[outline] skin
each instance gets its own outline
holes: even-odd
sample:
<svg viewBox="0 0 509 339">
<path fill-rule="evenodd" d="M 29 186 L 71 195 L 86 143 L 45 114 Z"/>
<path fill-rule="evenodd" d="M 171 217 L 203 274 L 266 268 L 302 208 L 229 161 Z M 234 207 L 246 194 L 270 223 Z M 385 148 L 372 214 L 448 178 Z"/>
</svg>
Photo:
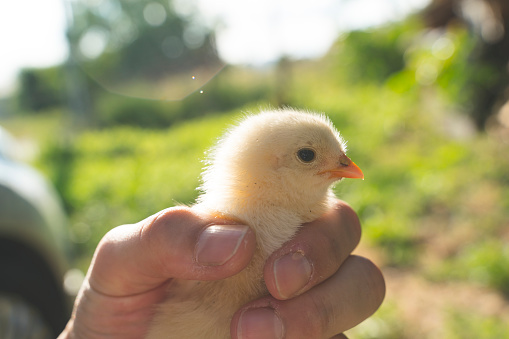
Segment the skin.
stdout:
<svg viewBox="0 0 509 339">
<path fill-rule="evenodd" d="M 214 280 L 226 278 L 239 272 L 249 263 L 255 248 L 255 234 L 249 229 L 245 232 L 240 246 L 227 256 L 228 260 L 220 265 L 208 262 L 206 257 L 196 255 L 200 234 L 211 225 L 246 228 L 231 221 L 212 216 L 202 215 L 187 207 L 175 207 L 160 212 L 136 224 L 120 226 L 107 233 L 98 245 L 84 283 L 76 299 L 72 316 L 59 338 L 142 338 L 148 329 L 154 314 L 154 305 L 163 301 L 172 278 L 199 280 Z M 271 295 L 248 303 L 236 312 L 231 323 L 232 338 L 346 338 L 342 333 L 358 324 L 374 313 L 382 303 L 385 293 L 384 279 L 378 268 L 370 260 L 350 254 L 360 241 L 360 224 L 355 212 L 344 202 L 338 201 L 336 207 L 317 220 L 303 226 L 296 236 L 271 255 L 265 264 L 264 279 Z M 303 258 L 310 262 L 305 271 L 311 275 L 309 279 L 299 279 L 303 272 L 292 261 L 284 258 Z M 214 248 L 207 252 L 214 260 L 225 253 L 215 254 Z"/>
</svg>

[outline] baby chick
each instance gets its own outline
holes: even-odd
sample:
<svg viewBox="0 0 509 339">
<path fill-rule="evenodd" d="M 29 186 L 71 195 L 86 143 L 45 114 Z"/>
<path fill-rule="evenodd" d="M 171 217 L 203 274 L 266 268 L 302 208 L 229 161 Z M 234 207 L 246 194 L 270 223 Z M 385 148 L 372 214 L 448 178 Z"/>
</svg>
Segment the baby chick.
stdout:
<svg viewBox="0 0 509 339">
<path fill-rule="evenodd" d="M 268 256 L 293 236 L 302 224 L 316 219 L 333 205 L 333 194 L 330 185 L 342 178 L 363 178 L 363 173 L 346 155 L 345 143 L 328 118 L 322 115 L 302 112 L 290 109 L 284 109 L 264 112 L 246 117 L 239 125 L 228 131 L 211 152 L 208 165 L 203 173 L 202 193 L 193 208 L 213 214 L 220 214 L 248 225 L 256 232 L 257 248 L 249 265 L 241 272 L 224 280 L 214 281 L 172 281 L 172 296 L 161 305 L 147 338 L 208 338 L 221 339 L 230 337 L 230 322 L 234 313 L 244 304 L 268 293 L 263 280 L 263 265 Z"/>
</svg>

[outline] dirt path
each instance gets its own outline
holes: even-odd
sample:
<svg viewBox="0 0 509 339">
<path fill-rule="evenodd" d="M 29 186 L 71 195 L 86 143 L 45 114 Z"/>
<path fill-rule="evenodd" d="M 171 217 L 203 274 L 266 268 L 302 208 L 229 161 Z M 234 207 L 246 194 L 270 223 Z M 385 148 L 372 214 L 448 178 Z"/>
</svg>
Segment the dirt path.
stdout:
<svg viewBox="0 0 509 339">
<path fill-rule="evenodd" d="M 455 310 L 464 313 L 476 314 L 485 317 L 496 317 L 509 323 L 509 302 L 501 294 L 483 287 L 460 282 L 454 282 L 436 283 L 428 281 L 413 272 L 406 272 L 394 269 L 387 268 L 383 270 L 387 285 L 387 292 L 386 301 L 395 304 L 401 312 L 404 331 L 419 332 L 419 337 L 444 338 L 445 323 Z"/>
</svg>

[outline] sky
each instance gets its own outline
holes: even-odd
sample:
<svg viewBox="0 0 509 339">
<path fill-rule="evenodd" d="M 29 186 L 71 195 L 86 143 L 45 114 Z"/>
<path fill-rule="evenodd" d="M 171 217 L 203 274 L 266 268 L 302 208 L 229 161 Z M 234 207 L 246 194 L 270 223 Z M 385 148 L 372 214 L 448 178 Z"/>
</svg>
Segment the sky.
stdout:
<svg viewBox="0 0 509 339">
<path fill-rule="evenodd" d="M 324 54 L 341 31 L 378 25 L 391 20 L 396 20 L 408 13 L 425 6 L 430 0 L 236 0 L 173 0 L 176 9 L 184 15 L 197 8 L 200 14 L 197 20 L 210 24 L 222 23 L 217 27 L 217 44 L 220 55 L 227 63 L 240 64 L 261 64 L 277 60 L 282 54 L 297 58 L 308 57 L 316 57 Z M 0 97 L 7 95 L 13 90 L 17 73 L 22 67 L 45 67 L 58 64 L 64 61 L 68 55 L 65 37 L 66 14 L 64 3 L 70 0 L 23 0 L 7 1 L 0 1 Z M 82 1 L 101 2 L 101 0 L 73 0 Z"/>
<path fill-rule="evenodd" d="M 67 57 L 67 47 L 64 33 L 65 29 L 65 14 L 63 4 L 60 0 L 16 0 L 12 1 L 4 0 L 0 2 L 0 97 L 11 89 L 18 70 L 23 67 L 44 67 L 60 63 Z"/>
<path fill-rule="evenodd" d="M 218 30 L 217 41 L 219 52 L 226 61 L 237 64 L 248 63 L 253 64 L 269 62 L 276 60 L 282 55 L 287 55 L 295 57 L 316 57 L 325 54 L 332 43 L 338 36 L 339 32 L 359 28 L 364 28 L 381 24 L 390 20 L 395 20 L 427 4 L 430 0 L 267 0 L 180 0 L 175 4 L 197 2 L 197 6 L 204 14 L 206 20 L 211 21 L 211 17 L 223 22 L 224 28 Z"/>
</svg>

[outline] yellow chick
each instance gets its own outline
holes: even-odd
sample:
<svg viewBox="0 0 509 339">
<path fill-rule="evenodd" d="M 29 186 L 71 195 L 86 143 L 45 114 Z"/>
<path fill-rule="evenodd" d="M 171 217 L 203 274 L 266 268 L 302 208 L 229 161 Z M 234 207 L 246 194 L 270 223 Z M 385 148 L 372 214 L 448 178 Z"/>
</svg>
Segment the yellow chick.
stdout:
<svg viewBox="0 0 509 339">
<path fill-rule="evenodd" d="M 334 196 L 330 186 L 342 178 L 363 178 L 363 173 L 346 155 L 345 143 L 328 118 L 322 115 L 287 109 L 264 112 L 246 117 L 240 124 L 228 131 L 211 151 L 208 164 L 203 173 L 202 193 L 193 208 L 213 214 L 220 214 L 248 225 L 256 232 L 257 246 L 254 257 L 245 269 L 232 277 L 217 281 L 172 281 L 172 296 L 161 305 L 148 335 L 148 339 L 169 338 L 188 338 L 197 339 L 206 338 L 221 339 L 230 337 L 230 322 L 233 315 L 243 304 L 268 294 L 263 278 L 263 266 L 268 256 L 293 236 L 302 224 L 316 219 L 332 206 Z"/>
</svg>

